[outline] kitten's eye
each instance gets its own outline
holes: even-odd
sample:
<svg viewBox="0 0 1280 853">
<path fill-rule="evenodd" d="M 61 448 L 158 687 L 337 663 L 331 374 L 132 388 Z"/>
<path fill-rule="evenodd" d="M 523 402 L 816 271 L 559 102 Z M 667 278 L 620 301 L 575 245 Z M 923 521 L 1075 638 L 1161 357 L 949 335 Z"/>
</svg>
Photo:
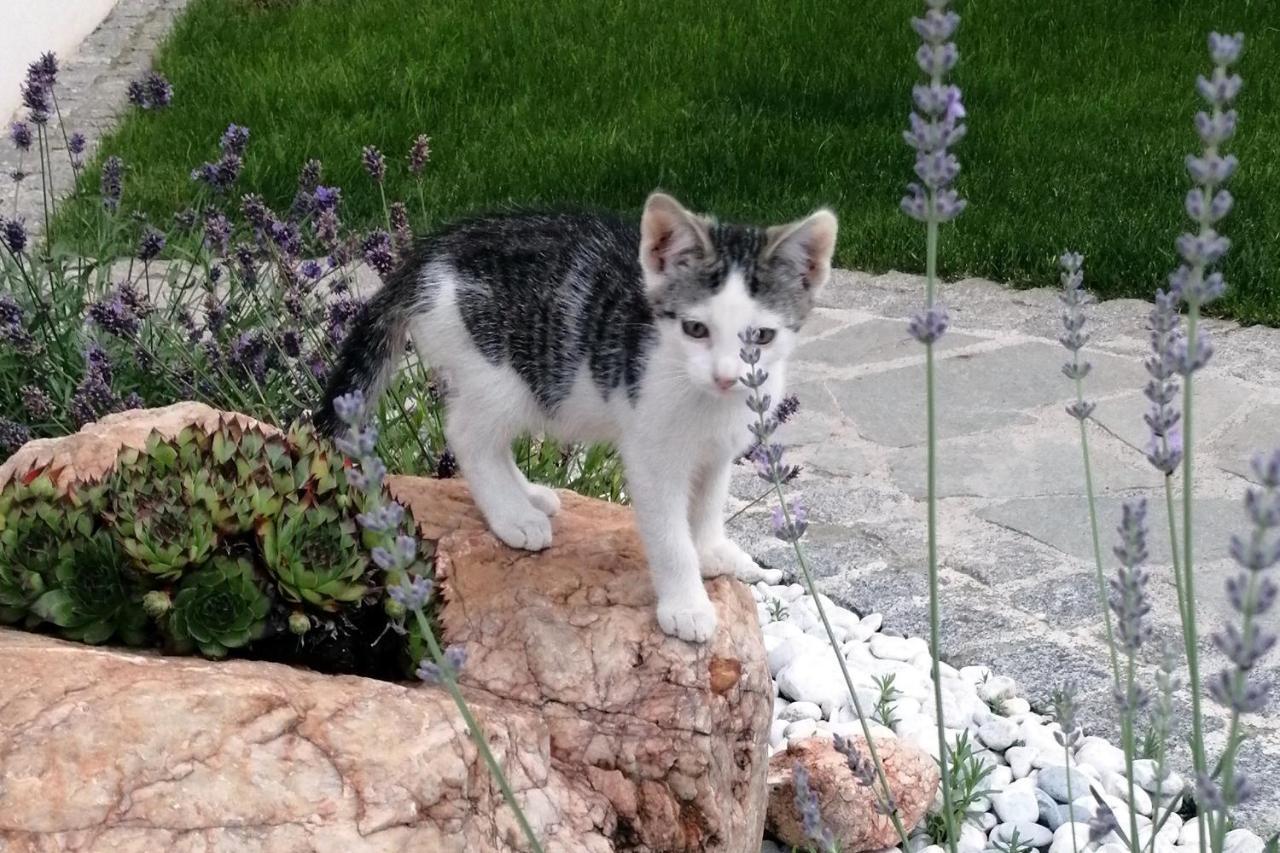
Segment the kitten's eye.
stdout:
<svg viewBox="0 0 1280 853">
<path fill-rule="evenodd" d="M 767 345 L 775 339 L 776 335 L 776 330 L 772 329 L 765 328 L 756 330 L 756 343 L 759 345 Z"/>
<path fill-rule="evenodd" d="M 702 339 L 708 337 L 709 331 L 707 327 L 702 323 L 697 321 L 686 320 L 682 322 L 682 331 L 689 337 L 695 339 Z"/>
</svg>

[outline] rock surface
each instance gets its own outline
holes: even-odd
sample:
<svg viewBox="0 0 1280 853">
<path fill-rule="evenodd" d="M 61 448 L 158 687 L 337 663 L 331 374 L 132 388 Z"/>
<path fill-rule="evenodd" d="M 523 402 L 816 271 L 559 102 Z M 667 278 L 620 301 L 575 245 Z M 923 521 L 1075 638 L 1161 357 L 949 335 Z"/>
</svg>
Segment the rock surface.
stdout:
<svg viewBox="0 0 1280 853">
<path fill-rule="evenodd" d="M 768 824 L 771 833 L 783 842 L 805 849 L 810 843 L 795 805 L 794 767 L 799 763 L 809 771 L 811 789 L 817 795 L 824 824 L 833 834 L 840 849 L 852 853 L 893 847 L 899 839 L 891 819 L 876 810 L 878 791 L 859 784 L 849 769 L 846 758 L 826 738 L 811 738 L 789 743 L 786 750 L 775 753 L 769 764 L 769 795 Z M 933 801 L 941 778 L 938 766 L 928 754 L 903 739 L 886 736 L 875 738 L 875 744 L 903 823 L 908 828 L 916 827 Z M 851 739 L 865 756 L 866 739 L 855 734 Z"/>
<path fill-rule="evenodd" d="M 155 851 L 508 851 L 526 846 L 448 696 L 440 688 L 322 675 L 265 662 L 213 662 L 93 648 L 13 631 L 0 631 L 0 671 L 5 672 L 5 712 L 0 721 L 0 849 Z M 764 821 L 766 754 L 772 695 L 753 602 L 742 585 L 724 578 L 707 583 L 722 626 L 709 644 L 699 647 L 664 636 L 654 621 L 652 594 L 629 510 L 566 494 L 555 524 L 556 545 L 537 555 L 508 550 L 487 534 L 461 482 L 397 478 L 392 487 L 437 546 L 446 639 L 469 648 L 462 686 L 491 745 L 547 851 L 742 851 L 759 842 Z"/>
</svg>

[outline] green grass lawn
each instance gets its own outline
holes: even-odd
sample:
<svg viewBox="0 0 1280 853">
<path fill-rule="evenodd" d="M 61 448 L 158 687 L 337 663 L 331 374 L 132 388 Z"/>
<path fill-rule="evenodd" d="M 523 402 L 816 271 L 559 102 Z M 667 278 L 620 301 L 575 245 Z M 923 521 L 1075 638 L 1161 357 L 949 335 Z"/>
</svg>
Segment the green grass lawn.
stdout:
<svg viewBox="0 0 1280 853">
<path fill-rule="evenodd" d="M 190 201 L 190 168 L 215 154 L 218 135 L 230 120 L 250 126 L 253 134 L 243 186 L 287 205 L 298 166 L 309 157 L 325 161 L 327 182 L 344 186 L 348 220 L 381 221 L 379 194 L 358 166 L 361 145 L 377 144 L 393 159 L 388 196 L 418 199 L 402 165 L 405 150 L 419 131 L 434 138 L 422 226 L 483 207 L 577 203 L 637 212 L 647 192 L 662 186 L 695 207 L 728 218 L 773 222 L 831 204 L 842 218 L 839 265 L 874 270 L 923 268 L 923 230 L 898 212 L 897 202 L 911 174 L 911 153 L 901 139 L 916 71 L 908 17 L 923 6 L 919 2 L 835 3 L 822 0 L 307 0 L 258 4 L 245 0 L 195 0 L 157 59 L 178 93 L 169 112 L 131 114 L 104 147 L 130 163 L 126 203 L 159 219 Z M 1245 321 L 1280 322 L 1280 17 L 1271 0 L 1069 0 L 962 0 L 958 81 L 966 93 L 970 133 L 957 149 L 970 211 L 944 231 L 942 265 L 946 276 L 978 275 L 1022 285 L 1053 283 L 1057 253 L 1069 246 L 1087 254 L 1087 283 L 1103 296 L 1148 296 L 1174 265 L 1173 238 L 1184 226 L 1182 157 L 1200 145 L 1192 129 L 1195 75 L 1209 70 L 1204 36 L 1211 29 L 1248 32 L 1239 136 L 1231 145 L 1244 164 L 1232 187 L 1239 204 L 1222 228 L 1236 241 L 1226 271 L 1232 289 L 1219 308 Z"/>
</svg>

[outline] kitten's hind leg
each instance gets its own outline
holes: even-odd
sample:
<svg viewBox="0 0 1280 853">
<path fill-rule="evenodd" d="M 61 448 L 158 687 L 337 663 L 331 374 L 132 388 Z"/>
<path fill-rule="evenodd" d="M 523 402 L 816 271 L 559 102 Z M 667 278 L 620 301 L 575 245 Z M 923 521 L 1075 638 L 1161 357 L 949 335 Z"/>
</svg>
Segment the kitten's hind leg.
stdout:
<svg viewBox="0 0 1280 853">
<path fill-rule="evenodd" d="M 461 472 L 468 484 L 474 499 L 494 535 L 510 547 L 536 551 L 551 545 L 552 531 L 549 515 L 532 502 L 526 488 L 529 484 L 515 466 L 510 446 L 519 425 L 496 422 L 491 412 L 486 413 L 481 406 L 470 405 L 466 393 L 458 393 L 449 402 L 445 426 L 447 438 L 458 459 Z"/>
</svg>

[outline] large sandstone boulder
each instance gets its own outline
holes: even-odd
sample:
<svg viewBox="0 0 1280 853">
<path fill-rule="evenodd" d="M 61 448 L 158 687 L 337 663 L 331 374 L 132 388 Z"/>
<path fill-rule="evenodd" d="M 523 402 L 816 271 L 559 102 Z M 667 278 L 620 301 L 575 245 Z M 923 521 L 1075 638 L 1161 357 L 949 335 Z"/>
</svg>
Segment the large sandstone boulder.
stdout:
<svg viewBox="0 0 1280 853">
<path fill-rule="evenodd" d="M 239 851 L 501 851 L 527 848 L 447 694 L 441 688 L 314 673 L 276 664 L 240 660 L 216 663 L 79 645 L 3 629 L 0 645 L 0 850 Z M 711 642 L 701 647 L 668 638 L 656 626 L 650 586 L 630 510 L 565 493 L 554 547 L 537 555 L 510 550 L 487 534 L 462 482 L 395 478 L 391 489 L 411 508 L 424 536 L 436 541 L 445 641 L 467 644 L 463 689 L 545 850 L 550 851 L 747 851 L 758 845 L 764 821 L 767 734 L 773 697 L 753 601 L 743 585 L 723 577 L 707 583 L 721 626 Z M 0 480 L 22 474 L 30 464 L 53 465 L 66 478 L 98 479 L 121 444 L 145 439 L 148 413 L 135 411 L 63 448 L 49 442 L 21 452 L 0 470 Z M 167 430 L 222 414 L 201 407 L 164 415 Z"/>
</svg>

